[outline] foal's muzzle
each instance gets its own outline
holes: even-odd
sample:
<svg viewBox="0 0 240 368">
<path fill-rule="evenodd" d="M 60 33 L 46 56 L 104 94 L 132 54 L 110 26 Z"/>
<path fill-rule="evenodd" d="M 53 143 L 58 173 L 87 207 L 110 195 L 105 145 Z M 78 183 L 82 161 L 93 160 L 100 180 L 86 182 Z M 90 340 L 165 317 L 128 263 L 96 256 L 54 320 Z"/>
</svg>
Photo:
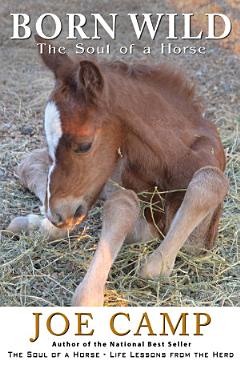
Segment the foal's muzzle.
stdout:
<svg viewBox="0 0 240 368">
<path fill-rule="evenodd" d="M 87 214 L 87 210 L 83 204 L 80 204 L 77 208 L 73 214 L 67 213 L 63 213 L 66 211 L 62 210 L 62 212 L 59 210 L 55 212 L 53 211 L 48 211 L 47 216 L 48 220 L 55 226 L 59 228 L 63 228 L 70 229 L 79 224 L 86 218 Z"/>
</svg>

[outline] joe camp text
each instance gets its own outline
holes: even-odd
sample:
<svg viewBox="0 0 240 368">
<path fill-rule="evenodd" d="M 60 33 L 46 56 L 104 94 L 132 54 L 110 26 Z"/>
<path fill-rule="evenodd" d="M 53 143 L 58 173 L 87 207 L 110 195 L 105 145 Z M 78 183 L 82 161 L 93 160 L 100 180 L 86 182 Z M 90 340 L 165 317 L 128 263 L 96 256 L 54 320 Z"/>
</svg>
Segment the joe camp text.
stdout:
<svg viewBox="0 0 240 368">
<path fill-rule="evenodd" d="M 69 314 L 57 312 L 48 315 L 41 313 L 32 313 L 33 317 L 33 333 L 29 340 L 36 343 L 44 329 L 51 335 L 56 336 L 67 336 L 71 335 L 78 336 L 92 336 L 96 334 L 99 329 L 103 329 L 116 336 L 125 336 L 129 335 L 138 336 L 167 336 L 171 335 L 182 336 L 203 336 L 211 322 L 211 316 L 207 313 L 202 312 L 190 313 L 181 313 L 172 315 L 167 312 L 162 312 L 151 314 L 148 312 L 138 313 L 136 319 L 136 313 L 118 312 L 110 315 L 106 321 L 98 318 L 100 312 L 78 312 Z"/>
</svg>

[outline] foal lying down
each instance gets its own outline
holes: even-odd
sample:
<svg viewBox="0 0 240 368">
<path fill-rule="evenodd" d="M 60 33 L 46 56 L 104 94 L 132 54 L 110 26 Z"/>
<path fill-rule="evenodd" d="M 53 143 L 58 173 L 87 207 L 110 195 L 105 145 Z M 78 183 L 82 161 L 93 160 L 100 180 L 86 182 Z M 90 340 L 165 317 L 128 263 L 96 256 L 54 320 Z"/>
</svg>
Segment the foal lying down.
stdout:
<svg viewBox="0 0 240 368">
<path fill-rule="evenodd" d="M 203 116 L 200 104 L 192 87 L 179 72 L 165 65 L 156 65 L 128 64 L 121 62 L 94 62 L 82 59 L 73 59 L 66 55 L 56 54 L 51 56 L 45 51 L 41 56 L 46 66 L 53 72 L 55 79 L 55 87 L 50 96 L 45 109 L 45 131 L 48 148 L 36 150 L 27 156 L 17 169 L 21 182 L 37 195 L 43 204 L 46 218 L 41 222 L 35 217 L 25 219 L 25 226 L 39 226 L 53 238 L 60 238 L 86 218 L 89 210 L 102 192 L 106 198 L 104 208 L 102 230 L 96 252 L 85 277 L 76 290 L 73 300 L 73 305 L 96 306 L 103 305 L 104 289 L 110 269 L 124 242 L 137 242 L 146 241 L 158 237 L 160 233 L 165 234 L 164 239 L 156 250 L 145 261 L 140 272 L 142 277 L 155 278 L 161 275 L 170 275 L 173 268 L 178 251 L 184 246 L 196 254 L 202 250 L 211 248 L 217 235 L 218 225 L 224 198 L 228 190 L 228 181 L 224 175 L 225 163 L 224 151 L 216 127 Z M 163 193 L 164 211 L 140 211 L 139 198 L 136 193 L 145 192 L 153 192 L 156 187 Z M 17 218 L 9 225 L 9 230 L 18 231 L 22 219 Z M 111 178 L 119 184 L 110 188 L 108 183 Z M 47 42 L 36 36 L 37 43 Z M 159 201 L 157 191 L 154 200 Z"/>
</svg>

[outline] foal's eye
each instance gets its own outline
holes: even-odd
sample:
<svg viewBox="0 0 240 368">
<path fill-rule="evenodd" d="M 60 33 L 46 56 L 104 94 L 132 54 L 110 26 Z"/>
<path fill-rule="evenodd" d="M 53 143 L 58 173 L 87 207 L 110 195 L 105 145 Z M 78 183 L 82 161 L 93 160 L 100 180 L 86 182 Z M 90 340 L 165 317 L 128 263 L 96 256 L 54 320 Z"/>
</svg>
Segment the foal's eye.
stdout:
<svg viewBox="0 0 240 368">
<path fill-rule="evenodd" d="M 89 151 L 91 149 L 92 143 L 82 143 L 77 146 L 73 148 L 73 150 L 76 154 L 85 153 Z"/>
</svg>

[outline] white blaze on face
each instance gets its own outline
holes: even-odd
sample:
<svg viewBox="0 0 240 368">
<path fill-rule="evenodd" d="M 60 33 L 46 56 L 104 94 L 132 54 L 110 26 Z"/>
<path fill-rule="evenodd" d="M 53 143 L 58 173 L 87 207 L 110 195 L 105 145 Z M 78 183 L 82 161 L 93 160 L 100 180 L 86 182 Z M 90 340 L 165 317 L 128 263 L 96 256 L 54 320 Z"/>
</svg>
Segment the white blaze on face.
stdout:
<svg viewBox="0 0 240 368">
<path fill-rule="evenodd" d="M 62 135 L 61 121 L 60 117 L 60 113 L 56 105 L 53 101 L 49 101 L 47 105 L 45 111 L 45 132 L 49 150 L 49 154 L 53 161 L 55 161 L 55 154 L 58 143 Z"/>
<path fill-rule="evenodd" d="M 55 167 L 56 162 L 56 158 L 55 156 L 57 147 L 60 139 L 62 135 L 61 121 L 60 117 L 60 113 L 56 105 L 53 101 L 49 101 L 47 105 L 45 111 L 45 119 L 44 124 L 46 137 L 48 145 L 49 154 L 53 162 L 51 167 L 49 168 L 48 179 L 47 191 L 48 199 L 48 209 L 50 212 L 49 206 L 49 202 L 51 194 L 50 191 L 50 187 L 51 175 Z"/>
</svg>

